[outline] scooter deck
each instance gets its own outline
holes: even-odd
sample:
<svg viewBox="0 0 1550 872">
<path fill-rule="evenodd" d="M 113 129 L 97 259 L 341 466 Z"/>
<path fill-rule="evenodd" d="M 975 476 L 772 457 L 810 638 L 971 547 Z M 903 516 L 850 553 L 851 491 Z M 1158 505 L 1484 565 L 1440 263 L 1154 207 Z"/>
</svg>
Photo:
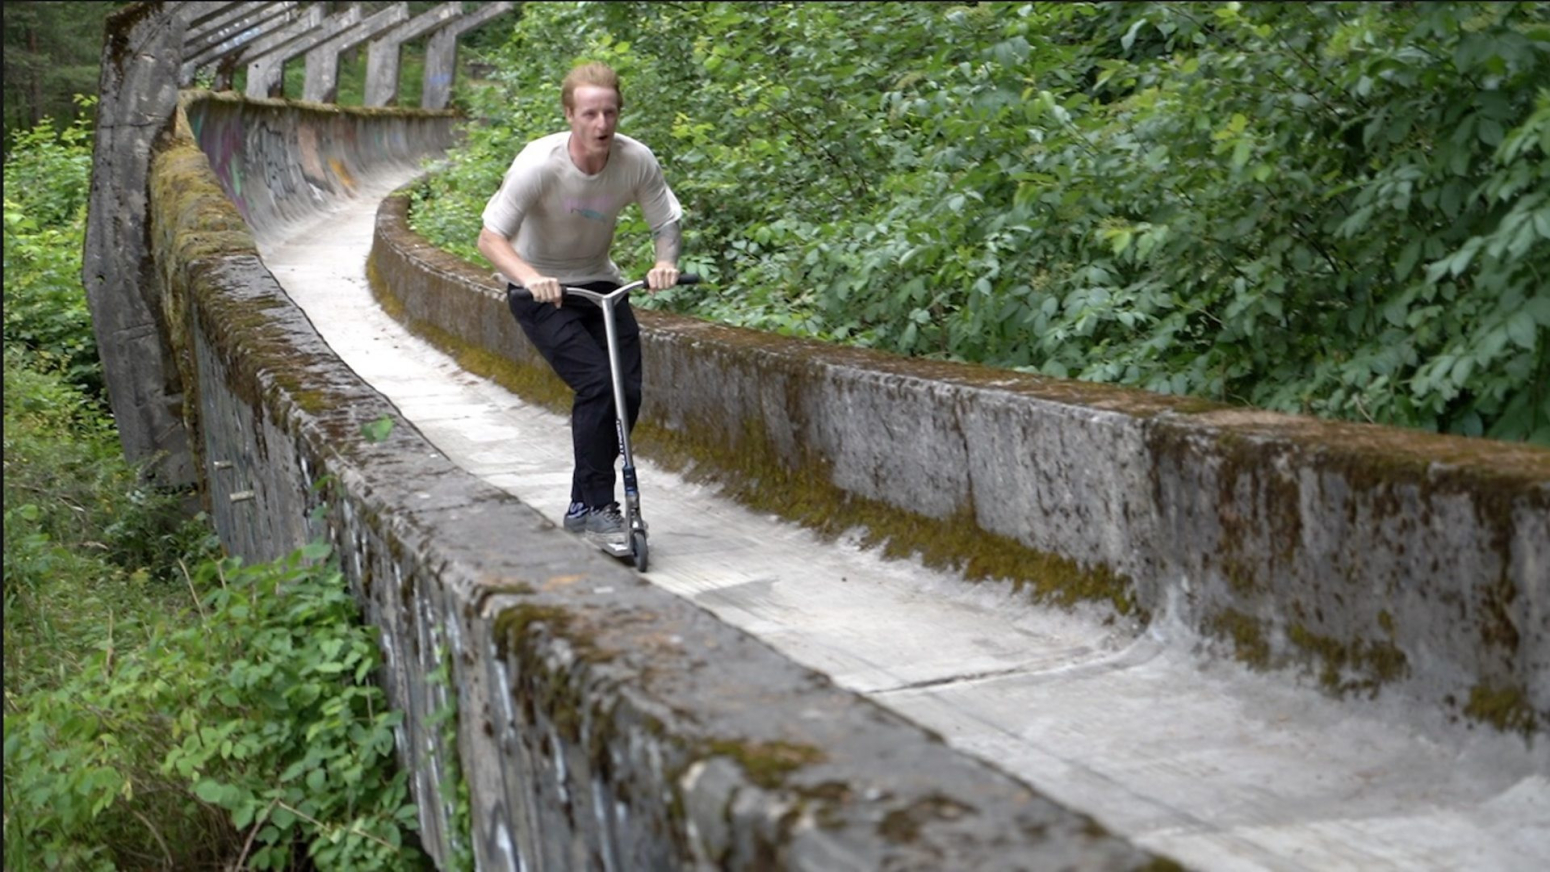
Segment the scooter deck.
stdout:
<svg viewBox="0 0 1550 872">
<path fill-rule="evenodd" d="M 581 538 L 605 553 L 618 558 L 629 559 L 633 557 L 633 550 L 629 541 L 620 543 L 603 541 L 583 532 Z"/>
<path fill-rule="evenodd" d="M 605 553 L 618 558 L 631 558 L 633 555 L 632 549 L 628 543 L 594 543 Z"/>
</svg>

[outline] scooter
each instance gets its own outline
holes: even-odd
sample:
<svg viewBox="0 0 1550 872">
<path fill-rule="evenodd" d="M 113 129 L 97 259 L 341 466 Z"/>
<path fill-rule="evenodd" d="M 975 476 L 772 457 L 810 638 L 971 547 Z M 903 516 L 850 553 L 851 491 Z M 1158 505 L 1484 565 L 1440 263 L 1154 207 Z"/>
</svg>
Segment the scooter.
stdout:
<svg viewBox="0 0 1550 872">
<path fill-rule="evenodd" d="M 562 286 L 563 293 L 593 301 L 603 313 L 606 338 L 623 466 L 624 516 L 628 531 L 627 543 L 599 543 L 601 550 L 617 558 L 632 559 L 637 571 L 647 572 L 649 557 L 647 525 L 642 517 L 637 478 L 627 426 L 620 411 L 626 408 L 614 306 L 633 291 L 647 285 L 646 280 L 639 280 L 605 293 L 572 286 Z M 677 285 L 693 285 L 702 281 L 696 273 L 682 273 L 679 277 Z"/>
</svg>

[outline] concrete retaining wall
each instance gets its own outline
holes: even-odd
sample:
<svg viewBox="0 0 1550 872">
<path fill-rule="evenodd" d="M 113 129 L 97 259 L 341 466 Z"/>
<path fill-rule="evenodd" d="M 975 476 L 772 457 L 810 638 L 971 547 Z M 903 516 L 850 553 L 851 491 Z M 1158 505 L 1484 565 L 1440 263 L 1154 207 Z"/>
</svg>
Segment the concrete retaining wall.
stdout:
<svg viewBox="0 0 1550 872">
<path fill-rule="evenodd" d="M 1099 599 L 1137 621 L 1176 619 L 1219 648 L 1257 666 L 1305 668 L 1332 693 L 1373 693 L 1384 687 L 1458 716 L 1516 731 L 1543 731 L 1550 722 L 1550 452 L 1543 448 L 1296 417 L 961 364 L 914 360 L 762 334 L 654 312 L 641 312 L 647 391 L 641 426 L 641 454 L 684 464 L 751 501 L 830 531 L 864 523 L 894 548 L 984 575 L 1010 576 L 1050 602 Z M 380 211 L 370 273 L 385 307 L 463 361 L 537 400 L 553 402 L 564 395 L 509 316 L 489 271 L 432 248 L 405 226 L 406 199 L 394 197 Z"/>
<path fill-rule="evenodd" d="M 371 443 L 361 429 L 395 409 L 336 358 L 261 263 L 256 242 L 297 219 L 287 202 L 254 189 L 257 177 L 284 186 L 303 201 L 344 191 L 323 183 L 303 146 L 302 128 L 326 123 L 318 110 L 199 96 L 185 98 L 174 125 L 153 150 L 146 221 L 152 264 L 189 401 L 184 407 L 201 481 L 222 540 L 235 554 L 265 560 L 327 535 L 386 652 L 383 680 L 393 705 L 406 713 L 397 748 L 413 775 L 426 848 L 444 869 L 471 851 L 482 869 L 1010 869 L 1014 868 L 1135 869 L 1171 866 L 1004 775 L 947 748 L 938 738 L 827 681 L 570 537 L 516 499 L 451 465 L 410 425 L 400 420 L 385 440 Z M 336 158 L 328 144 L 345 142 L 369 157 L 401 124 L 432 123 L 421 113 L 339 111 L 333 115 L 354 137 L 317 136 L 317 158 Z M 195 140 L 197 126 L 222 177 Z"/>
<path fill-rule="evenodd" d="M 389 170 L 415 170 L 425 156 L 442 152 L 451 140 L 453 113 L 427 111 L 411 117 L 382 110 L 268 100 L 247 100 L 228 92 L 183 91 L 181 103 L 191 134 L 207 158 L 218 181 L 262 246 L 270 240 L 283 240 L 297 223 L 310 220 L 342 199 L 361 195 L 363 182 Z"/>
</svg>

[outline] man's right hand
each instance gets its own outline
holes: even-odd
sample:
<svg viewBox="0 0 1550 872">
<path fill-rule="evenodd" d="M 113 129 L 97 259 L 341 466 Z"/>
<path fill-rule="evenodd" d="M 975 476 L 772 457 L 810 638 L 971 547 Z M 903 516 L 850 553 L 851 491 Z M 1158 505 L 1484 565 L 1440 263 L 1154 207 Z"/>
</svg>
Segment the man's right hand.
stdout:
<svg viewBox="0 0 1550 872">
<path fill-rule="evenodd" d="M 562 286 L 556 278 L 545 276 L 539 276 L 525 283 L 524 287 L 529 291 L 535 300 L 541 303 L 552 303 L 557 307 L 561 306 L 563 295 Z"/>
</svg>

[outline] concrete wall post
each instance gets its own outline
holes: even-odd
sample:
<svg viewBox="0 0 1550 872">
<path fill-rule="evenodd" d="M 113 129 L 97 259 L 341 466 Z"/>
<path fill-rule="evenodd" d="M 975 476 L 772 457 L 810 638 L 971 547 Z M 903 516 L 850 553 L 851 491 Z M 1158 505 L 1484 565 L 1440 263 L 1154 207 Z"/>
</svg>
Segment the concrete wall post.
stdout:
<svg viewBox="0 0 1550 872">
<path fill-rule="evenodd" d="M 422 89 L 421 108 L 432 109 L 445 109 L 450 101 L 451 87 L 455 70 L 457 39 L 462 33 L 482 25 L 497 16 L 512 10 L 516 4 L 511 2 L 493 2 L 455 21 L 436 33 L 430 38 L 427 48 L 424 79 Z"/>
<path fill-rule="evenodd" d="M 298 19 L 304 13 L 299 3 L 293 2 L 263 4 L 263 8 L 248 14 L 230 28 L 221 31 L 218 38 L 203 40 L 185 39 L 183 64 L 180 69 L 180 86 L 187 87 L 192 85 L 198 72 L 233 55 L 259 38 Z"/>
<path fill-rule="evenodd" d="M 306 73 L 303 91 L 303 99 L 314 102 L 335 102 L 337 91 L 339 55 L 408 18 L 407 2 L 398 2 L 371 15 L 354 26 L 314 47 L 305 54 Z"/>
<path fill-rule="evenodd" d="M 197 28 L 191 27 L 186 35 L 182 49 L 184 58 L 190 58 L 250 29 L 257 23 L 278 13 L 282 13 L 298 4 L 289 0 L 281 2 L 247 2 L 236 4 Z"/>
<path fill-rule="evenodd" d="M 463 14 L 463 4 L 459 2 L 448 2 L 434 8 L 397 27 L 371 43 L 368 52 L 363 104 L 367 106 L 385 106 L 394 104 L 399 90 L 399 77 L 401 48 L 404 43 L 424 35 Z"/>
<path fill-rule="evenodd" d="M 362 14 L 359 5 L 353 3 L 343 11 L 327 17 L 319 26 L 251 60 L 248 65 L 244 94 L 250 99 L 262 99 L 270 97 L 283 97 L 283 69 L 285 62 L 306 52 L 359 22 Z"/>
<path fill-rule="evenodd" d="M 201 3 L 197 9 L 189 9 L 195 4 L 183 4 L 185 8 L 178 11 L 186 24 L 183 47 L 185 54 L 189 53 L 189 46 L 196 44 L 200 47 L 219 37 L 220 32 L 229 30 L 235 21 L 268 4 L 264 2 L 217 2 L 213 3 Z"/>
<path fill-rule="evenodd" d="M 218 59 L 218 67 L 213 90 L 230 90 L 235 69 L 246 66 L 278 47 L 282 46 L 310 31 L 322 26 L 326 16 L 325 4 L 315 3 L 304 10 L 300 17 L 243 45 L 235 52 L 224 55 Z"/>
<path fill-rule="evenodd" d="M 168 124 L 178 103 L 177 73 L 188 17 L 213 13 L 221 4 L 191 3 L 145 11 L 135 7 L 115 12 L 108 19 L 102 57 L 82 274 L 108 394 L 126 459 L 153 463 L 149 470 L 156 482 L 171 487 L 185 487 L 196 482 L 182 411 L 183 387 L 161 305 L 161 278 L 147 246 L 143 220 L 148 208 L 147 182 L 153 140 Z"/>
</svg>

